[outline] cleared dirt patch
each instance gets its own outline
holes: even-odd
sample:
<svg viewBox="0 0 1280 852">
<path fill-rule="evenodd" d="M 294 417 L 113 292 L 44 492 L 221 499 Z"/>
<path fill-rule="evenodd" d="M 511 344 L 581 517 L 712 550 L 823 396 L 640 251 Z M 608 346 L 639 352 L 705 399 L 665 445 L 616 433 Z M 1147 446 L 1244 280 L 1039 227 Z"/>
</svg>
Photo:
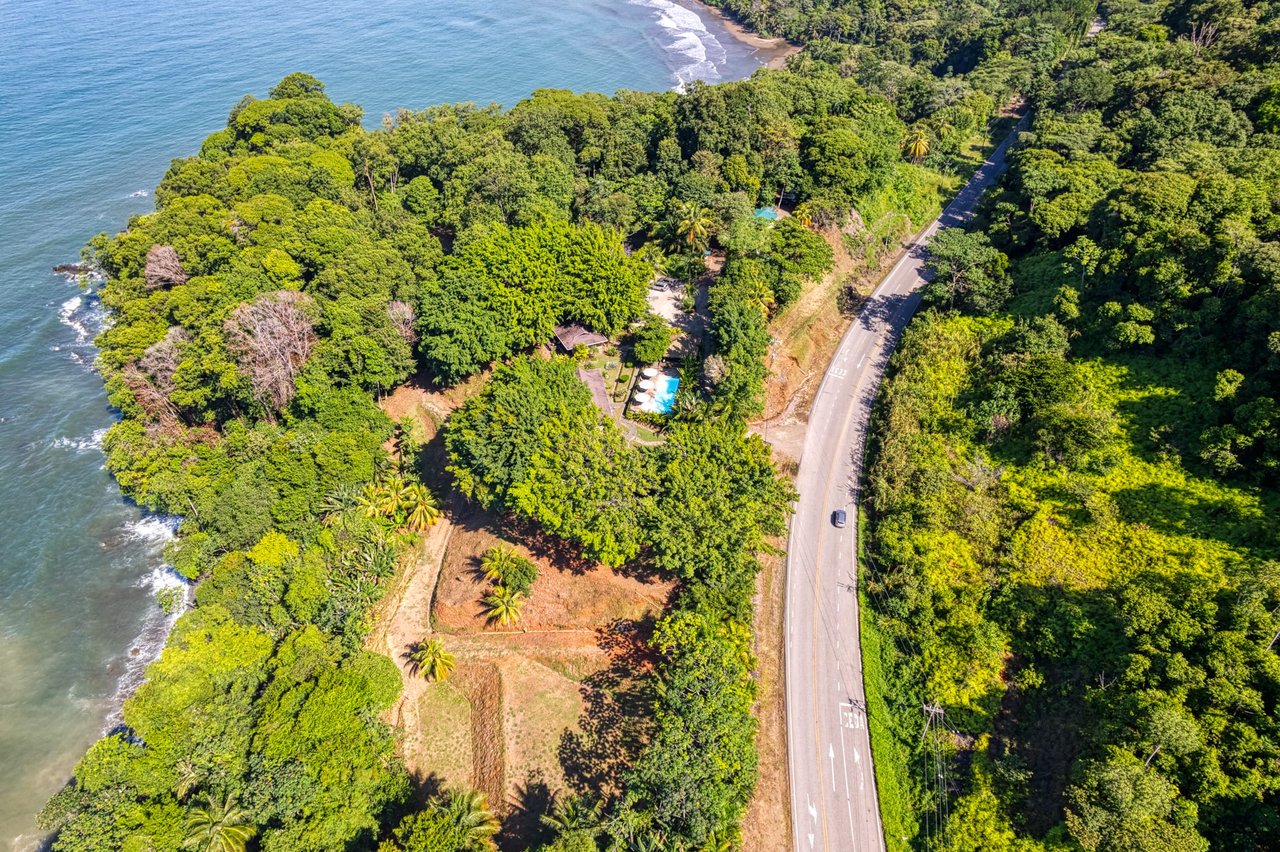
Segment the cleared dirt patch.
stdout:
<svg viewBox="0 0 1280 852">
<path fill-rule="evenodd" d="M 790 793 L 786 728 L 783 641 L 786 575 L 784 555 L 772 554 L 762 559 L 763 569 L 757 580 L 755 631 L 755 652 L 758 662 L 759 703 L 757 709 L 760 725 L 757 741 L 761 769 L 757 789 L 743 821 L 744 852 L 771 852 L 789 848 L 791 835 Z"/>
<path fill-rule="evenodd" d="M 560 737 L 548 733 L 576 730 L 583 706 L 579 683 L 527 657 L 513 656 L 504 661 L 501 668 L 504 689 L 503 728 L 506 744 L 506 761 L 515 770 L 523 769 L 522 777 L 513 777 L 508 799 L 519 794 L 522 782 L 534 777 L 553 791 L 565 786 L 564 773 L 559 761 L 558 748 Z"/>
<path fill-rule="evenodd" d="M 415 376 L 379 401 L 379 406 L 393 422 L 400 423 L 407 417 L 424 431 L 413 436 L 424 443 L 434 437 L 449 415 L 467 399 L 476 394 L 489 378 L 490 372 L 486 371 L 452 387 L 435 389 L 425 379 Z"/>
<path fill-rule="evenodd" d="M 453 682 L 458 690 L 467 697 L 471 707 L 470 722 L 472 763 L 471 782 L 474 788 L 484 793 L 495 807 L 505 801 L 506 785 L 505 740 L 502 727 L 503 681 L 498 667 L 490 663 L 468 663 L 459 666 L 453 677 Z"/>
<path fill-rule="evenodd" d="M 380 607 L 367 646 L 391 657 L 400 668 L 405 692 L 386 718 L 401 730 L 400 753 L 413 777 L 422 784 L 466 786 L 484 792 L 504 821 L 504 846 L 533 836 L 555 790 L 604 791 L 617 788 L 620 770 L 631 761 L 650 706 L 646 698 L 652 662 L 644 659 L 643 645 L 655 614 L 665 608 L 674 584 L 584 561 L 570 546 L 525 525 L 480 509 L 454 493 L 442 502 L 445 515 L 406 556 Z M 479 568 L 483 554 L 493 546 L 512 546 L 539 566 L 539 573 L 518 625 L 498 630 L 488 623 L 482 601 L 492 587 Z M 389 415 L 410 418 L 415 440 L 425 445 L 423 477 L 439 495 L 448 493 L 438 424 L 462 399 L 413 387 L 399 389 L 383 401 Z M 416 642 L 438 637 L 456 658 L 456 670 L 445 684 L 432 684 L 410 673 L 406 654 Z"/>
<path fill-rule="evenodd" d="M 673 584 L 623 573 L 580 559 L 568 545 L 537 533 L 534 529 L 474 506 L 460 507 L 440 575 L 434 602 L 433 623 L 437 631 L 454 634 L 491 632 L 483 600 L 493 586 L 479 566 L 485 552 L 494 547 L 511 546 L 538 565 L 539 573 L 518 626 L 503 629 L 510 632 L 576 629 L 591 631 L 620 619 L 636 620 L 665 607 Z"/>
</svg>

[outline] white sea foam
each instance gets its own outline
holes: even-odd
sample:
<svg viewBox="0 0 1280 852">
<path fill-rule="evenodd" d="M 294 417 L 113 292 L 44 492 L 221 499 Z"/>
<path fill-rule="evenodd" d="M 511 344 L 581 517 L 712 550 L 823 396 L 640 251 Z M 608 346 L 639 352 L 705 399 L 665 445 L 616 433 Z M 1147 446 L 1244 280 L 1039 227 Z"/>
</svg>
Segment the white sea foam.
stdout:
<svg viewBox="0 0 1280 852">
<path fill-rule="evenodd" d="M 705 61 L 707 57 L 705 45 L 696 33 L 690 32 L 682 32 L 667 48 L 691 58 L 698 62 Z"/>
<path fill-rule="evenodd" d="M 141 189 L 131 193 L 129 197 L 134 198 L 143 198 L 148 196 L 149 192 L 145 189 Z"/>
<path fill-rule="evenodd" d="M 673 71 L 676 82 L 675 90 L 681 90 L 693 80 L 712 81 L 721 79 L 719 66 L 725 62 L 727 55 L 723 47 L 715 35 L 708 31 L 702 18 L 695 12 L 668 0 L 630 0 L 633 4 L 645 6 L 656 11 L 658 25 L 672 34 L 674 38 L 664 47 L 686 60 Z"/>
<path fill-rule="evenodd" d="M 142 628 L 131 644 L 122 662 L 123 669 L 111 701 L 111 712 L 107 718 L 103 730 L 104 735 L 123 724 L 122 703 L 144 682 L 146 667 L 158 657 L 175 622 L 190 601 L 190 583 L 161 559 L 164 545 L 174 539 L 180 518 L 172 516 L 148 515 L 125 524 L 123 540 L 150 543 L 158 561 L 148 573 L 139 578 L 135 585 L 148 591 L 154 596 L 167 589 L 183 589 L 182 605 L 173 614 L 166 614 L 157 604 L 145 617 Z"/>
<path fill-rule="evenodd" d="M 75 438 L 61 437 L 54 440 L 51 446 L 55 448 L 72 450 L 78 454 L 90 452 L 101 451 L 103 439 L 107 431 L 106 427 L 93 431 L 87 438 Z"/>
<path fill-rule="evenodd" d="M 148 515 L 137 520 L 126 523 L 124 527 L 126 540 L 156 542 L 162 545 L 174 539 L 180 519 L 176 516 L 154 515 Z"/>
<path fill-rule="evenodd" d="M 59 320 L 75 332 L 75 346 L 86 346 L 92 343 L 94 337 L 109 326 L 108 315 L 93 289 L 87 288 L 81 293 L 71 297 L 62 302 L 58 311 Z"/>
</svg>

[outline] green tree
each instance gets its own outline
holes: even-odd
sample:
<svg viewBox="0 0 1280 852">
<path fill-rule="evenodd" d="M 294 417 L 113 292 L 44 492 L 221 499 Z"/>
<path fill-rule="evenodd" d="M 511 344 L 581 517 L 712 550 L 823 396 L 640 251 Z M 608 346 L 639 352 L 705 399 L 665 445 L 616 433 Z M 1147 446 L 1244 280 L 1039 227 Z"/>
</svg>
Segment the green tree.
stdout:
<svg viewBox="0 0 1280 852">
<path fill-rule="evenodd" d="M 929 258 L 925 266 L 933 276 L 924 289 L 924 296 L 930 303 L 962 308 L 978 313 L 989 313 L 1001 307 L 1012 291 L 1007 271 L 1008 260 L 1005 254 L 992 246 L 984 233 L 956 228 L 945 228 L 937 232 L 929 243 Z"/>
<path fill-rule="evenodd" d="M 909 128 L 907 135 L 903 137 L 901 144 L 902 150 L 911 158 L 912 162 L 919 164 L 923 161 L 930 151 L 930 139 L 928 130 L 922 123 L 918 122 Z"/>
<path fill-rule="evenodd" d="M 186 823 L 186 836 L 182 844 L 184 849 L 191 849 L 203 852 L 244 852 L 248 843 L 256 835 L 256 828 L 252 825 L 248 814 L 237 805 L 233 797 L 229 794 L 219 798 L 210 794 L 205 796 L 203 804 L 193 806 L 188 812 Z"/>
<path fill-rule="evenodd" d="M 1158 774 L 1147 771 L 1136 757 L 1114 751 L 1106 760 L 1087 764 L 1082 771 L 1082 782 L 1068 791 L 1066 822 L 1073 838 L 1087 850 L 1103 852 L 1173 850 L 1177 852 L 1205 852 L 1210 844 L 1194 830 L 1194 810 L 1178 799 L 1177 788 Z"/>
<path fill-rule="evenodd" d="M 639 325 L 633 328 L 630 334 L 630 341 L 632 361 L 637 365 L 655 364 L 663 359 L 674 337 L 674 332 L 663 318 L 652 313 L 646 313 L 642 318 Z"/>
<path fill-rule="evenodd" d="M 455 656 L 446 650 L 441 639 L 431 639 L 416 643 L 406 656 L 412 673 L 421 675 L 428 680 L 436 682 L 445 682 L 456 666 Z"/>
<path fill-rule="evenodd" d="M 511 626 L 519 622 L 522 616 L 523 607 L 527 600 L 525 596 L 515 590 L 500 586 L 495 586 L 490 594 L 484 598 L 488 620 L 501 626 Z"/>
<path fill-rule="evenodd" d="M 405 528 L 412 532 L 423 532 L 439 520 L 441 513 L 434 495 L 426 486 L 418 482 L 409 482 L 400 489 L 398 511 L 403 514 Z"/>
<path fill-rule="evenodd" d="M 484 795 L 476 791 L 450 790 L 429 800 L 425 808 L 404 818 L 394 833 L 394 841 L 384 842 L 379 848 L 380 852 L 488 852 L 497 848 L 492 838 L 500 830 L 500 823 L 490 809 Z"/>
<path fill-rule="evenodd" d="M 706 249 L 714 231 L 716 224 L 712 211 L 698 204 L 678 201 L 674 209 L 673 232 L 677 245 L 686 251 L 692 251 L 700 253 Z"/>
<path fill-rule="evenodd" d="M 604 816 L 604 803 L 600 800 L 591 801 L 581 796 L 559 793 L 554 797 L 549 812 L 540 817 L 540 822 L 559 836 L 568 834 L 585 832 L 598 833 L 601 829 Z"/>
</svg>

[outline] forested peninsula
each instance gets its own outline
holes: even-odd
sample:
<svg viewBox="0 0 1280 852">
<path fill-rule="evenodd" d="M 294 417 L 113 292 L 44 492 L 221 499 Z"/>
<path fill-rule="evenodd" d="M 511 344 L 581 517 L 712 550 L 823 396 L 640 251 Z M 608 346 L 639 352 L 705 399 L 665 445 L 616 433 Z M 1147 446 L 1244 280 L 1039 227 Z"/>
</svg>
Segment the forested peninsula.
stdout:
<svg viewBox="0 0 1280 852">
<path fill-rule="evenodd" d="M 40 816 L 56 850 L 542 850 L 546 851 L 759 849 L 740 830 L 761 769 L 756 740 L 761 699 L 753 627 L 760 561 L 778 552 L 793 492 L 768 444 L 748 427 L 764 410 L 778 323 L 824 282 L 833 285 L 827 322 L 839 327 L 866 294 L 844 280 L 851 256 L 871 268 L 936 214 L 1012 104 L 1032 110 L 1006 177 L 970 228 L 938 234 L 924 311 L 907 332 L 881 397 L 867 478 L 863 576 L 869 715 L 890 849 L 1262 850 L 1278 847 L 1280 567 L 1275 516 L 1280 445 L 1280 8 L 1275 4 L 922 2 L 913 6 L 729 0 L 719 5 L 759 32 L 805 44 L 786 69 L 680 92 L 595 95 L 543 89 L 508 110 L 462 103 L 400 112 L 367 131 L 359 107 L 332 103 L 315 77 L 292 73 L 261 99 L 246 96 L 195 156 L 175 161 L 156 191 L 156 211 L 90 243 L 85 258 L 106 273 L 99 367 L 121 418 L 104 440 L 108 466 L 133 501 L 184 520 L 169 558 L 195 591 L 146 681 L 125 704 L 123 726 L 93 746 Z M 452 500 L 509 518 L 585 562 L 670 584 L 665 607 L 634 633 L 624 716 L 608 772 L 550 794 L 542 811 L 511 821 L 511 804 L 411 773 L 397 746 L 401 669 L 369 643 L 379 606 Z M 668 412 L 619 417 L 582 382 L 588 346 L 555 347 L 567 325 L 606 341 L 634 368 L 659 362 L 680 381 Z M 484 603 L 495 628 L 517 624 L 538 573 L 521 556 L 494 550 L 479 568 L 494 584 Z M 461 396 L 430 447 L 379 404 L 409 381 Z M 650 307 L 654 280 L 686 288 L 682 310 L 705 326 L 696 346 L 665 357 L 674 332 Z M 456 665 L 447 634 L 410 649 L 415 673 L 442 682 Z"/>
</svg>

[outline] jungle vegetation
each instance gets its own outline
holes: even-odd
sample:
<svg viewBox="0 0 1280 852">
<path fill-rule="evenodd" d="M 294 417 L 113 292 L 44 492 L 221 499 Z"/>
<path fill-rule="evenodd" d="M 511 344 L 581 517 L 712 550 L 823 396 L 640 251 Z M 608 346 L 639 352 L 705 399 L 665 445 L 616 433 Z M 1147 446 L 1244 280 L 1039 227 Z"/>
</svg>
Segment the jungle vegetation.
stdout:
<svg viewBox="0 0 1280 852">
<path fill-rule="evenodd" d="M 1274 3 L 1103 3 L 1104 30 L 1070 49 L 1028 89 L 1034 114 L 1003 181 L 968 231 L 943 232 L 934 248 L 926 311 L 909 327 L 883 390 L 865 499 L 872 516 L 865 576 L 889 682 L 894 754 L 910 770 L 917 845 L 950 850 L 1260 850 L 1280 847 L 1280 662 L 1275 654 L 1280 627 L 1280 407 L 1280 9 Z M 945 713 L 923 738 L 926 705 Z"/>
</svg>

